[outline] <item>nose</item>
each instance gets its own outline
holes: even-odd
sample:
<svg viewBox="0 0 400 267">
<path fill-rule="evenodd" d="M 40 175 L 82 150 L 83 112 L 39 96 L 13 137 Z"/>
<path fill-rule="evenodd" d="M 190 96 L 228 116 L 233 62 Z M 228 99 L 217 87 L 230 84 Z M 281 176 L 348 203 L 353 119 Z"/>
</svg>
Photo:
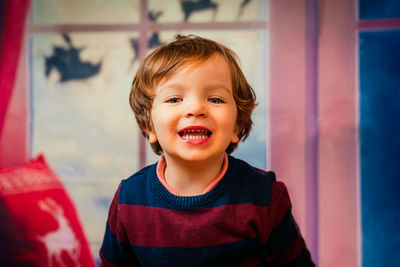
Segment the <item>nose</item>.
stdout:
<svg viewBox="0 0 400 267">
<path fill-rule="evenodd" d="M 187 109 L 186 116 L 189 117 L 205 117 L 207 113 L 205 105 L 202 100 L 196 98 L 189 101 L 187 103 Z"/>
</svg>

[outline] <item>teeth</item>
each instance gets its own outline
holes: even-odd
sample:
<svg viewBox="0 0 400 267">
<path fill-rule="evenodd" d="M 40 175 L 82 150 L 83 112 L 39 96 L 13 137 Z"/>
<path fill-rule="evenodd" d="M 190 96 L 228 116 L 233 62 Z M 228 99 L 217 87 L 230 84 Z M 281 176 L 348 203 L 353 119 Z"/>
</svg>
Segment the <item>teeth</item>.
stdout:
<svg viewBox="0 0 400 267">
<path fill-rule="evenodd" d="M 207 130 L 185 130 L 184 133 L 207 133 Z"/>
<path fill-rule="evenodd" d="M 182 138 L 187 139 L 205 139 L 209 138 L 210 134 L 209 131 L 208 131 L 204 129 L 195 130 L 193 129 L 187 129 L 189 130 L 185 130 L 180 134 Z"/>
<path fill-rule="evenodd" d="M 205 139 L 209 137 L 206 135 L 201 134 L 203 135 L 192 135 L 184 134 L 182 137 L 185 139 Z"/>
</svg>

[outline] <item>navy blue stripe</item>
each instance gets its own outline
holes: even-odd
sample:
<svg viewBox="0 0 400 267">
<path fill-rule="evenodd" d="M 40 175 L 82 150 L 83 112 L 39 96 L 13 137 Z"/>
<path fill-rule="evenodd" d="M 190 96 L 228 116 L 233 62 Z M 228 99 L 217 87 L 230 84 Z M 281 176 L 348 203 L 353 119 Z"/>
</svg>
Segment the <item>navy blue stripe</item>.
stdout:
<svg viewBox="0 0 400 267">
<path fill-rule="evenodd" d="M 102 255 L 109 261 L 117 264 L 124 263 L 131 260 L 136 258 L 130 246 L 129 242 L 120 242 L 115 234 L 111 232 L 110 227 L 108 222 L 107 222 L 105 234 L 102 245 L 101 250 Z"/>
<path fill-rule="evenodd" d="M 272 189 L 272 184 L 275 180 L 275 175 L 272 171 L 264 173 L 242 161 L 234 158 L 230 156 L 228 160 L 229 165 L 227 172 L 221 181 L 214 189 L 207 193 L 199 196 L 188 197 L 176 196 L 170 193 L 160 182 L 156 175 L 156 164 L 150 166 L 143 169 L 135 174 L 130 178 L 123 181 L 121 187 L 119 194 L 119 204 L 124 204 L 159 207 L 169 209 L 197 209 L 239 204 L 250 203 L 259 206 L 268 206 L 271 197 Z"/>
<path fill-rule="evenodd" d="M 161 266 L 165 267 L 172 266 L 192 266 L 190 267 L 199 266 L 230 266 L 234 263 L 238 263 L 243 259 L 261 258 L 261 252 L 260 247 L 256 240 L 253 239 L 249 240 L 243 240 L 217 246 L 189 248 L 179 247 L 146 247 L 136 246 L 132 247 L 136 254 L 141 256 L 139 259 L 144 266 Z"/>
<path fill-rule="evenodd" d="M 289 208 L 279 225 L 271 231 L 270 235 L 266 244 L 265 243 L 264 252 L 265 257 L 276 255 L 290 248 L 294 241 L 299 237 L 299 233 L 297 225 L 293 217 L 291 212 L 291 208 Z"/>
<path fill-rule="evenodd" d="M 281 263 L 280 262 L 279 267 L 315 267 L 315 264 L 312 262 L 310 253 L 309 252 L 307 249 L 304 249 L 301 253 L 299 257 L 292 261 L 285 263 Z M 267 265 L 270 266 L 274 266 L 272 265 Z"/>
</svg>

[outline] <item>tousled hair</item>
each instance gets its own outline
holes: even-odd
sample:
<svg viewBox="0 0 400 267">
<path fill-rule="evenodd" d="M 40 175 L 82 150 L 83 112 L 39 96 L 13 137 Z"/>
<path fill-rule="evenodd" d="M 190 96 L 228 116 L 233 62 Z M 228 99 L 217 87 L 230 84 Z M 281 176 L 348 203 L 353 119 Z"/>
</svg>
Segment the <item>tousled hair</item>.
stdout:
<svg viewBox="0 0 400 267">
<path fill-rule="evenodd" d="M 129 99 L 131 107 L 135 115 L 138 124 L 144 136 L 148 138 L 148 131 L 153 131 L 151 116 L 151 112 L 156 86 L 164 79 L 168 79 L 183 67 L 193 63 L 199 63 L 203 62 L 217 54 L 223 57 L 229 66 L 234 99 L 236 104 L 237 110 L 236 129 L 240 141 L 245 140 L 250 133 L 253 123 L 251 117 L 252 112 L 256 105 L 256 97 L 254 91 L 247 81 L 238 63 L 239 59 L 233 51 L 223 45 L 211 40 L 193 35 L 185 36 L 181 35 L 177 35 L 176 40 L 167 44 L 161 46 L 154 50 L 144 61 L 139 68 L 134 78 L 132 85 Z M 161 155 L 162 151 L 161 145 L 157 142 L 151 145 L 153 150 L 156 154 Z M 238 144 L 231 142 L 225 151 L 229 154 L 234 151 Z"/>
</svg>

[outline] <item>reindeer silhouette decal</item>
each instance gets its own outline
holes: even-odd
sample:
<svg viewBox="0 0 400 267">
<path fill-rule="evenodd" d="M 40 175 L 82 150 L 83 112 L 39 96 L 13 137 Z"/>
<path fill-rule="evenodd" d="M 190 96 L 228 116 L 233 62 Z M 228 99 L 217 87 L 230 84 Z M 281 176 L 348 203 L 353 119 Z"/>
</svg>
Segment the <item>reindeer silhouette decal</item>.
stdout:
<svg viewBox="0 0 400 267">
<path fill-rule="evenodd" d="M 47 234 L 40 236 L 36 237 L 46 246 L 48 258 L 48 266 L 50 267 L 55 266 L 56 262 L 60 266 L 67 267 L 67 263 L 65 263 L 62 257 L 63 252 L 67 254 L 76 267 L 82 267 L 79 260 L 80 256 L 81 246 L 64 213 L 62 206 L 58 205 L 54 200 L 50 198 L 46 198 L 46 199 L 38 201 L 38 205 L 40 209 L 50 214 L 58 224 L 58 229 L 45 233 Z"/>
<path fill-rule="evenodd" d="M 192 13 L 199 11 L 206 10 L 210 9 L 213 10 L 213 21 L 215 18 L 218 7 L 218 4 L 210 0 L 180 0 L 181 7 L 183 12 L 184 12 L 184 21 L 187 22 Z"/>
<path fill-rule="evenodd" d="M 72 43 L 71 38 L 66 34 L 61 34 L 68 47 L 67 49 L 63 47 L 57 46 L 53 46 L 53 54 L 49 57 L 45 57 L 45 73 L 47 77 L 54 68 L 59 72 L 61 77 L 60 80 L 61 83 L 66 82 L 72 80 L 79 80 L 89 78 L 99 73 L 102 64 L 101 60 L 98 64 L 93 64 L 89 62 L 85 62 L 80 59 L 80 54 L 84 47 L 78 48 L 74 47 Z"/>
<path fill-rule="evenodd" d="M 236 18 L 239 19 L 242 15 L 246 6 L 253 0 L 243 0 L 240 4 L 239 11 Z"/>
</svg>

